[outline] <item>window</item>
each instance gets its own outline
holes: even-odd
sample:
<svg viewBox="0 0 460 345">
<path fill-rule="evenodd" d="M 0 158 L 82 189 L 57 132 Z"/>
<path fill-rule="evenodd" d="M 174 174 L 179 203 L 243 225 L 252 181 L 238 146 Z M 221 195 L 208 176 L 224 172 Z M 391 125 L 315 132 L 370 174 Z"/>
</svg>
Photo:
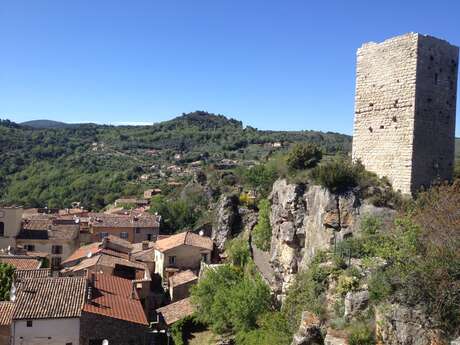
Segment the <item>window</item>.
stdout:
<svg viewBox="0 0 460 345">
<path fill-rule="evenodd" d="M 63 260 L 59 257 L 52 257 L 51 268 L 54 270 L 59 269 L 61 264 L 61 260 Z"/>
<path fill-rule="evenodd" d="M 27 320 L 26 323 L 26 327 L 32 327 L 33 325 L 33 321 L 31 320 Z"/>
<path fill-rule="evenodd" d="M 24 244 L 24 249 L 27 251 L 35 251 L 35 245 L 27 244 L 25 246 Z"/>
<path fill-rule="evenodd" d="M 68 342 L 70 343 L 66 343 L 65 345 L 72 345 L 72 342 Z"/>
<path fill-rule="evenodd" d="M 176 256 L 169 256 L 169 264 L 171 265 L 175 265 L 176 263 Z"/>
<path fill-rule="evenodd" d="M 108 237 L 108 232 L 101 232 L 100 231 L 99 236 L 101 240 L 105 238 L 106 237 Z"/>
<path fill-rule="evenodd" d="M 139 228 L 135 228 L 136 235 L 137 233 L 138 235 L 141 231 L 141 229 Z"/>
<path fill-rule="evenodd" d="M 52 245 L 52 254 L 62 254 L 62 245 Z"/>
<path fill-rule="evenodd" d="M 121 232 L 120 234 L 120 238 L 127 240 L 128 238 L 128 232 Z"/>
<path fill-rule="evenodd" d="M 5 236 L 4 231 L 5 227 L 3 222 L 0 222 L 0 237 L 4 237 Z"/>
<path fill-rule="evenodd" d="M 207 263 L 208 261 L 208 254 L 206 253 L 202 253 L 201 255 L 202 261 Z"/>
<path fill-rule="evenodd" d="M 148 241 L 152 241 L 152 234 L 147 234 L 147 239 Z"/>
</svg>

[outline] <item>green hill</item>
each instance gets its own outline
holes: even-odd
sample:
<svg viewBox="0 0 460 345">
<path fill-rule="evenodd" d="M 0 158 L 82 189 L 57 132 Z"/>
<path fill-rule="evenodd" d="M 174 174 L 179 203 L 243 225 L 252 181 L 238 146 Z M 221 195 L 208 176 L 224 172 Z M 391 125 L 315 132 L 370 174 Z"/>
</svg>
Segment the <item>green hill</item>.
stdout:
<svg viewBox="0 0 460 345">
<path fill-rule="evenodd" d="M 20 123 L 21 126 L 34 128 L 39 129 L 48 129 L 67 128 L 77 127 L 81 124 L 70 124 L 62 122 L 43 119 L 41 120 L 34 120 Z"/>
<path fill-rule="evenodd" d="M 236 160 L 240 163 L 263 160 L 271 154 L 288 149 L 289 145 L 296 142 L 313 142 L 321 146 L 326 154 L 350 151 L 352 137 L 336 133 L 311 131 L 262 131 L 248 126 L 244 127 L 240 121 L 201 111 L 181 115 L 172 120 L 148 126 L 116 126 L 87 124 L 41 128 L 16 124 L 7 120 L 0 121 L 0 201 L 32 207 L 47 205 L 51 207 L 68 207 L 72 201 L 81 201 L 85 207 L 98 209 L 110 203 L 120 196 L 138 194 L 145 188 L 163 183 L 170 177 L 176 179 L 180 177 L 170 175 L 166 168 L 173 163 L 186 167 L 188 163 L 199 160 L 209 165 L 226 158 Z M 144 175 L 155 175 L 154 178 L 140 179 Z M 274 143 L 281 143 L 282 148 L 274 147 Z"/>
</svg>

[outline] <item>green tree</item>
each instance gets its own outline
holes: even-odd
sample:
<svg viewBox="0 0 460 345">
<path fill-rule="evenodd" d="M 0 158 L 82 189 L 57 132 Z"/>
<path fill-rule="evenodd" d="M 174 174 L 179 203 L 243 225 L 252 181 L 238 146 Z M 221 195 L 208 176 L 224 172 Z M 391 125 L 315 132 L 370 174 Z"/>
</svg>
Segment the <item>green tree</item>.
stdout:
<svg viewBox="0 0 460 345">
<path fill-rule="evenodd" d="M 14 267 L 10 265 L 2 263 L 0 263 L 0 301 L 2 301 L 9 300 L 10 296 L 10 291 L 13 280 Z"/>
<path fill-rule="evenodd" d="M 322 158 L 322 152 L 316 145 L 309 143 L 305 144 L 296 144 L 290 152 L 288 153 L 287 162 L 288 167 L 293 170 L 302 170 L 311 168 L 315 167 Z"/>
<path fill-rule="evenodd" d="M 266 199 L 262 199 L 258 205 L 259 212 L 258 217 L 258 222 L 253 231 L 253 241 L 256 246 L 260 249 L 266 251 L 270 249 L 272 231 L 270 223 L 270 202 Z"/>
</svg>

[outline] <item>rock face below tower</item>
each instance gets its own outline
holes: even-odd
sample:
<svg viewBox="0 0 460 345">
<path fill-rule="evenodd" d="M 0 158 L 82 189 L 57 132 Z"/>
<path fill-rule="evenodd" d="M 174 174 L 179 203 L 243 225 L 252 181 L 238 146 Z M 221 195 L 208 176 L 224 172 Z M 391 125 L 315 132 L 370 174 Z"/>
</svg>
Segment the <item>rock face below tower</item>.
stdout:
<svg viewBox="0 0 460 345">
<path fill-rule="evenodd" d="M 355 114 L 352 155 L 354 160 L 361 160 L 367 169 L 379 175 L 388 177 L 394 188 L 405 194 L 415 193 L 422 185 L 429 186 L 434 179 L 451 180 L 454 163 L 456 99 L 459 49 L 440 39 L 415 33 L 411 33 L 386 40 L 381 43 L 366 43 L 357 51 Z"/>
</svg>

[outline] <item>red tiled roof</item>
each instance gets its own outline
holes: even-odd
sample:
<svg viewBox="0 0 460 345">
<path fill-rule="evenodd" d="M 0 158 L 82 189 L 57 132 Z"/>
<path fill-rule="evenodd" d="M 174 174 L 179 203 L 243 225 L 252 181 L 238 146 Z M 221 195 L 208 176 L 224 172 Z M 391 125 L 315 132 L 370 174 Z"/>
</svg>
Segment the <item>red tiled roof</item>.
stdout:
<svg viewBox="0 0 460 345">
<path fill-rule="evenodd" d="M 186 270 L 186 271 L 179 272 L 170 277 L 170 285 L 174 287 L 194 281 L 198 279 L 198 276 L 190 270 Z"/>
<path fill-rule="evenodd" d="M 35 258 L 29 257 L 31 256 L 19 255 L 3 255 L 5 256 L 0 256 L 0 263 L 8 264 L 16 268 L 17 269 L 25 270 L 38 269 L 41 265 L 40 261 Z"/>
<path fill-rule="evenodd" d="M 93 254 L 97 253 L 100 249 L 101 242 L 95 242 L 97 243 L 92 243 L 88 245 L 83 246 L 79 248 L 75 251 L 65 260 L 61 263 L 63 264 L 76 260 L 78 260 L 86 257 L 89 253 Z"/>
<path fill-rule="evenodd" d="M 25 279 L 36 278 L 42 278 L 51 277 L 51 270 L 48 268 L 44 268 L 40 269 L 29 269 L 23 270 L 19 269 L 15 270 L 14 274 L 14 278 L 17 282 L 18 281 Z"/>
<path fill-rule="evenodd" d="M 163 252 L 182 245 L 186 245 L 198 247 L 203 249 L 212 250 L 213 248 L 213 241 L 209 237 L 201 236 L 191 232 L 183 232 L 169 237 L 164 239 L 158 240 L 155 244 L 155 248 L 160 251 Z"/>
<path fill-rule="evenodd" d="M 96 274 L 96 279 L 92 293 L 91 301 L 86 303 L 83 310 L 86 312 L 96 314 L 140 324 L 144 325 L 148 325 L 146 317 L 141 303 L 136 293 L 132 297 L 132 282 L 129 280 L 113 276 L 101 274 Z"/>
<path fill-rule="evenodd" d="M 190 316 L 194 313 L 195 309 L 191 302 L 190 298 L 186 298 L 176 302 L 168 305 L 158 309 L 156 311 L 162 315 L 165 321 L 168 326 L 188 316 Z"/>
<path fill-rule="evenodd" d="M 0 303 L 0 326 L 9 326 L 11 323 L 14 307 L 14 302 L 4 301 Z"/>
<path fill-rule="evenodd" d="M 72 318 L 80 317 L 85 298 L 86 286 L 86 277 L 50 277 L 47 278 L 24 279 L 18 285 L 18 289 L 16 295 L 15 306 L 13 314 L 13 320 L 22 319 Z"/>
<path fill-rule="evenodd" d="M 108 214 L 100 213 L 93 213 L 88 215 L 91 217 L 91 225 L 94 227 L 109 227 L 113 228 L 120 227 L 128 227 L 155 228 L 159 228 L 159 223 L 157 217 L 149 214 L 129 215 Z"/>
</svg>

